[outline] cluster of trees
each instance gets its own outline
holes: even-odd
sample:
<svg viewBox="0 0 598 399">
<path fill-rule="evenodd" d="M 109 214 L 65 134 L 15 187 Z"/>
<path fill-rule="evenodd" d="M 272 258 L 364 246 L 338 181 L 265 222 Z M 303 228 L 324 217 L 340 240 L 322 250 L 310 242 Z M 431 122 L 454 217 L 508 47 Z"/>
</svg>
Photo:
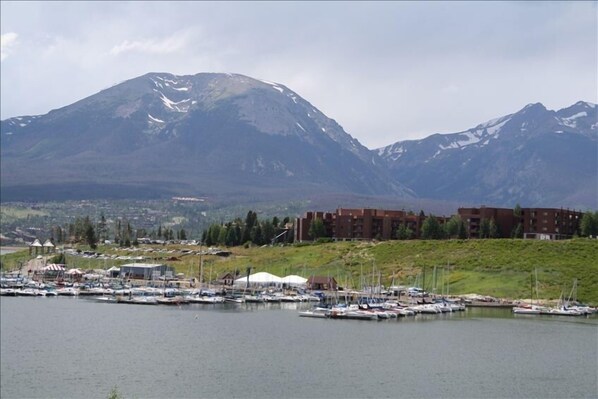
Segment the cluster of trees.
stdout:
<svg viewBox="0 0 598 399">
<path fill-rule="evenodd" d="M 587 237 L 598 237 L 598 211 L 592 212 L 589 211 L 584 213 L 580 223 L 580 231 L 582 236 Z"/>
<path fill-rule="evenodd" d="M 211 224 L 207 230 L 202 233 L 202 242 L 209 246 L 214 245 L 236 246 L 253 244 L 260 245 L 270 244 L 275 240 L 281 243 L 292 243 L 294 239 L 292 229 L 287 229 L 287 225 L 290 220 L 288 216 L 281 220 L 276 216 L 269 220 L 258 221 L 257 213 L 250 210 L 247 215 L 244 221 L 239 218 L 223 224 Z"/>
<path fill-rule="evenodd" d="M 68 224 L 66 228 L 59 226 L 53 226 L 51 230 L 51 241 L 56 244 L 63 243 L 84 243 L 88 245 L 93 249 L 97 248 L 97 243 L 110 240 L 119 245 L 125 247 L 138 245 L 138 238 L 145 237 L 167 241 L 176 239 L 183 240 L 187 240 L 187 232 L 183 228 L 176 230 L 168 228 L 164 228 L 160 225 L 157 230 L 152 230 L 148 233 L 145 229 L 135 229 L 128 220 L 116 220 L 111 232 L 105 217 L 102 213 L 97 223 L 91 220 L 89 216 L 75 218 L 74 222 Z"/>
<path fill-rule="evenodd" d="M 421 225 L 421 239 L 449 239 L 453 238 L 466 239 L 468 235 L 465 224 L 458 216 L 454 216 L 444 224 L 440 223 L 438 219 L 431 214 Z M 483 222 L 480 228 L 480 237 L 485 238 L 498 237 L 499 233 L 496 225 L 493 220 Z M 415 232 L 406 224 L 402 224 L 395 230 L 395 238 L 399 240 L 406 240 L 415 238 Z"/>
</svg>

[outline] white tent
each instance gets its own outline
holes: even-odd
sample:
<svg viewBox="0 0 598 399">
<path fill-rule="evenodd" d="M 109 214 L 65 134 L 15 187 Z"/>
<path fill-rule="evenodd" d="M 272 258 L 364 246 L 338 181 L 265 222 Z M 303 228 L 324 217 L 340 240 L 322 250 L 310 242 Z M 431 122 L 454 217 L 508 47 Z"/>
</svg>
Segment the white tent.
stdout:
<svg viewBox="0 0 598 399">
<path fill-rule="evenodd" d="M 69 269 L 66 273 L 66 274 L 71 275 L 83 275 L 84 273 L 80 270 L 76 268 L 72 268 L 74 269 Z"/>
<path fill-rule="evenodd" d="M 245 276 L 238 278 L 234 281 L 234 286 L 243 286 L 248 283 L 251 285 L 273 285 L 282 283 L 282 279 L 279 277 L 269 273 L 265 272 L 260 272 L 253 274 L 249 275 L 249 279 Z"/>
<path fill-rule="evenodd" d="M 282 283 L 287 284 L 293 286 L 302 286 L 306 285 L 307 281 L 307 279 L 297 275 L 289 275 L 287 276 L 282 278 Z"/>
<path fill-rule="evenodd" d="M 43 271 L 64 271 L 65 269 L 66 268 L 62 265 L 56 264 L 50 264 L 42 268 Z"/>
</svg>

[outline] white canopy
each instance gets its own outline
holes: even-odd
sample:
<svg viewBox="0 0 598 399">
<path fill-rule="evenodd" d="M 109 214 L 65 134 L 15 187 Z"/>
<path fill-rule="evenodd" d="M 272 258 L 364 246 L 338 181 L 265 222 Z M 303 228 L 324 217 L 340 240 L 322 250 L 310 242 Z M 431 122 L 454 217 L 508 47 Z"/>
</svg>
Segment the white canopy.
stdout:
<svg viewBox="0 0 598 399">
<path fill-rule="evenodd" d="M 281 284 L 282 280 L 281 278 L 272 274 L 265 272 L 259 272 L 254 274 L 249 275 L 249 281 L 247 276 L 241 277 L 235 280 L 234 285 L 243 285 L 249 282 L 249 284 Z"/>
<path fill-rule="evenodd" d="M 297 275 L 289 275 L 287 276 L 282 278 L 282 283 L 292 285 L 304 285 L 307 283 L 307 279 Z"/>
<path fill-rule="evenodd" d="M 43 271 L 64 271 L 65 269 L 66 268 L 62 265 L 56 264 L 50 264 L 42 268 Z"/>
<path fill-rule="evenodd" d="M 66 273 L 66 274 L 73 275 L 81 275 L 85 274 L 80 270 L 75 268 L 71 269 L 69 269 Z"/>
</svg>

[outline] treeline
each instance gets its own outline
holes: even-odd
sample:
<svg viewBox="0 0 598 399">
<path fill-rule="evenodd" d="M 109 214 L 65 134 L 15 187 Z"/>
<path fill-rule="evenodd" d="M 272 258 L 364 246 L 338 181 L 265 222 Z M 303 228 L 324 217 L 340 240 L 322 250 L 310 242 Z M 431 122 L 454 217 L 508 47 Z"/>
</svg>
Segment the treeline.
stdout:
<svg viewBox="0 0 598 399">
<path fill-rule="evenodd" d="M 70 223 L 65 227 L 57 226 L 52 226 L 50 240 L 56 244 L 70 243 L 71 244 L 84 243 L 95 249 L 98 243 L 102 243 L 110 241 L 123 247 L 137 246 L 139 238 L 145 237 L 157 240 L 171 241 L 174 240 L 187 240 L 187 232 L 183 228 L 176 230 L 159 226 L 157 230 L 135 229 L 128 220 L 116 220 L 110 228 L 104 215 L 102 214 L 97 222 L 91 220 L 89 216 L 75 218 L 74 222 Z"/>
<path fill-rule="evenodd" d="M 209 246 L 216 245 L 233 246 L 254 244 L 258 246 L 275 243 L 292 243 L 294 238 L 293 230 L 293 226 L 290 222 L 290 218 L 286 217 L 281 220 L 275 216 L 271 220 L 267 219 L 262 221 L 258 220 L 257 214 L 253 211 L 249 211 L 244 221 L 239 218 L 227 223 L 210 225 L 208 229 L 203 232 L 201 241 Z"/>
</svg>

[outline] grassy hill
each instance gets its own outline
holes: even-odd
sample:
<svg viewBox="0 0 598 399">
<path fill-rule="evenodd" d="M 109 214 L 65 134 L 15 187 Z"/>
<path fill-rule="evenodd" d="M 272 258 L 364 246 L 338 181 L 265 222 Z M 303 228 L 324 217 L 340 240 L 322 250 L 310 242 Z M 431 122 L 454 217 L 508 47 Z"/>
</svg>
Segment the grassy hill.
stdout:
<svg viewBox="0 0 598 399">
<path fill-rule="evenodd" d="M 212 278 L 225 272 L 238 270 L 243 275 L 247 267 L 251 267 L 253 272 L 266 271 L 280 276 L 296 274 L 306 277 L 313 275 L 334 276 L 341 286 L 358 288 L 362 279 L 371 282 L 374 274 L 376 282 L 379 274 L 383 285 L 388 286 L 393 282 L 397 285 L 421 285 L 425 268 L 425 290 L 441 293 L 448 280 L 451 294 L 461 294 L 474 293 L 505 298 L 530 298 L 530 285 L 535 286 L 535 274 L 537 273 L 539 297 L 546 299 L 558 299 L 562 292 L 569 296 L 574 279 L 578 280 L 577 299 L 598 305 L 598 241 L 586 239 L 553 241 L 496 239 L 498 240 L 396 241 L 374 243 L 366 242 L 346 242 L 300 245 L 281 247 L 230 248 L 232 255 L 228 257 L 204 256 L 204 279 L 209 279 L 210 270 Z M 175 266 L 178 272 L 198 275 L 199 256 L 195 255 L 177 254 L 178 246 L 164 248 L 174 252 L 152 252 L 150 256 L 155 260 Z M 68 257 L 67 262 L 74 267 L 86 268 L 105 267 L 105 261 Z M 128 252 L 108 247 L 99 249 L 103 252 L 136 255 L 144 255 L 139 252 Z M 17 262 L 17 254 L 2 256 L 6 269 Z M 166 261 L 174 256 L 179 260 Z"/>
</svg>

